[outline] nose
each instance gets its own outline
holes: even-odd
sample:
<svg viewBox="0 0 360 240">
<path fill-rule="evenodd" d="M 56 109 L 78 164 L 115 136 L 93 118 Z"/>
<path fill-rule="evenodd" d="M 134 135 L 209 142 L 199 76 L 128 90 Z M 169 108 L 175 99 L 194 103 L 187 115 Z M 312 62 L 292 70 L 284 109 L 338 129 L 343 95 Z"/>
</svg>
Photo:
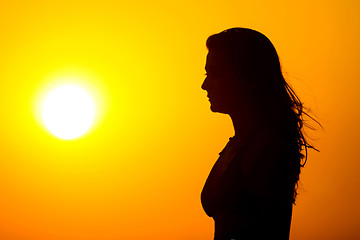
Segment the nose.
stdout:
<svg viewBox="0 0 360 240">
<path fill-rule="evenodd" d="M 206 77 L 203 82 L 201 86 L 201 87 L 203 90 L 207 90 L 208 88 L 208 82 L 207 84 L 208 80 L 207 82 L 207 77 Z"/>
</svg>

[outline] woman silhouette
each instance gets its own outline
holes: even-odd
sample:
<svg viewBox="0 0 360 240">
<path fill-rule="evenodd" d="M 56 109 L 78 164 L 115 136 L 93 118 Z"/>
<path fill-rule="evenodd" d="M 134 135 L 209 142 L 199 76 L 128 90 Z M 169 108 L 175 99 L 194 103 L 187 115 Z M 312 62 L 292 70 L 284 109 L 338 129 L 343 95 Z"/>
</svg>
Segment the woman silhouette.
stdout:
<svg viewBox="0 0 360 240">
<path fill-rule="evenodd" d="M 286 82 L 282 74 L 279 60 L 276 50 L 268 38 L 256 31 L 244 28 L 232 28 L 211 36 L 207 40 L 206 44 L 209 51 L 207 57 L 205 69 L 208 74 L 201 88 L 207 91 L 212 111 L 230 115 L 234 126 L 235 134 L 226 145 L 212 169 L 207 179 L 201 194 L 201 201 L 206 214 L 215 220 L 215 240 L 248 239 L 289 239 L 289 235 L 292 212 L 292 206 L 295 202 L 300 169 L 306 163 L 306 157 L 301 152 L 310 148 L 316 149 L 309 145 L 303 135 L 302 130 L 304 113 L 302 104 L 296 94 Z"/>
</svg>

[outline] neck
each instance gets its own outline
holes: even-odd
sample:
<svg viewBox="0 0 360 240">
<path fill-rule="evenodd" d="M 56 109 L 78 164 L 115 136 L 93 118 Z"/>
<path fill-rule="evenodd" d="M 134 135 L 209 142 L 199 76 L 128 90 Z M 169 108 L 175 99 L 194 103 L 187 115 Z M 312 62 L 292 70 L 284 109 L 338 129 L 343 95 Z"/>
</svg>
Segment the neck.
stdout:
<svg viewBox="0 0 360 240">
<path fill-rule="evenodd" d="M 263 121 L 262 117 L 257 112 L 253 111 L 247 111 L 246 114 L 237 113 L 229 114 L 232 120 L 235 133 L 234 139 L 238 139 L 240 141 L 244 141 L 248 139 L 261 125 Z"/>
</svg>

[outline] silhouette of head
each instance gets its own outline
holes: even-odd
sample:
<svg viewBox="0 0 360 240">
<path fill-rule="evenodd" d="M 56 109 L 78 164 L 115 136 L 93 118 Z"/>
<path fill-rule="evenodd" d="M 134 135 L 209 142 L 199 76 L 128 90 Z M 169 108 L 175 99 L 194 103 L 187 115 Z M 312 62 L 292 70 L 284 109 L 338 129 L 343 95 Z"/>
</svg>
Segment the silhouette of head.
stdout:
<svg viewBox="0 0 360 240">
<path fill-rule="evenodd" d="M 258 109 L 262 108 L 264 110 L 269 108 L 264 106 L 270 99 L 275 100 L 273 96 L 281 92 L 283 97 L 286 92 L 278 56 L 274 47 L 268 38 L 257 31 L 245 28 L 232 28 L 211 36 L 207 40 L 206 44 L 209 51 L 205 68 L 207 72 L 207 76 L 202 86 L 208 93 L 212 111 L 230 114 L 241 110 L 242 106 L 246 104 L 254 106 Z"/>
</svg>

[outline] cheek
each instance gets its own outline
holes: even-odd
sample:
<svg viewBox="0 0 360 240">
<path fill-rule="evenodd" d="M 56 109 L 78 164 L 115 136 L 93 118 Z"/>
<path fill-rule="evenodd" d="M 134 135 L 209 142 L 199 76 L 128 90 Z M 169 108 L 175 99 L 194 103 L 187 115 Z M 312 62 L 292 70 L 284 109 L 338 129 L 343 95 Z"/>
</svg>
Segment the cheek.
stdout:
<svg viewBox="0 0 360 240">
<path fill-rule="evenodd" d="M 230 100 L 234 100 L 240 93 L 241 92 L 239 88 L 232 83 L 225 83 L 220 87 L 219 88 L 221 93 L 224 99 Z"/>
<path fill-rule="evenodd" d="M 220 94 L 228 94 L 233 91 L 233 84 L 226 79 L 227 78 L 220 77 L 219 78 L 215 78 L 213 81 L 213 90 L 214 92 L 218 92 Z"/>
<path fill-rule="evenodd" d="M 226 109 L 235 104 L 236 104 L 238 96 L 238 93 L 235 92 L 233 88 L 227 87 L 223 85 L 221 85 L 216 91 L 214 95 L 213 93 L 213 97 L 211 103 L 222 108 L 226 108 Z"/>
</svg>

